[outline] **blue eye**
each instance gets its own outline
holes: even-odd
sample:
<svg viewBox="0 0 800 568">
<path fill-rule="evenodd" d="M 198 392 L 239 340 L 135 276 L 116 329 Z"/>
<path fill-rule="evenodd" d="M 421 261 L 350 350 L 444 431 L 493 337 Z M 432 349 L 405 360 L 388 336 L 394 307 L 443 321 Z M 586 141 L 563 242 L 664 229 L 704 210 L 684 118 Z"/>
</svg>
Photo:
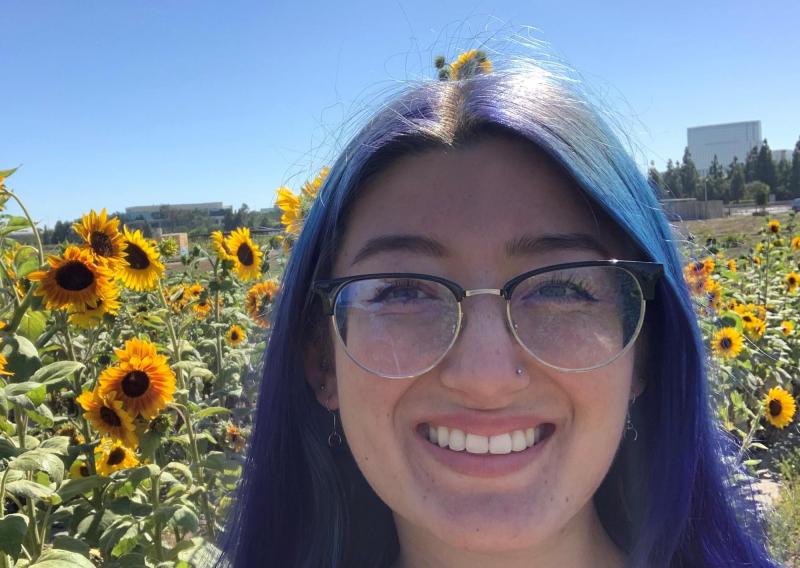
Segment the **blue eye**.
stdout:
<svg viewBox="0 0 800 568">
<path fill-rule="evenodd" d="M 588 282 L 577 282 L 573 276 L 568 279 L 560 279 L 556 277 L 552 277 L 546 281 L 541 283 L 524 295 L 523 301 L 583 302 L 593 302 L 597 301 L 591 290 L 591 287 Z"/>
</svg>

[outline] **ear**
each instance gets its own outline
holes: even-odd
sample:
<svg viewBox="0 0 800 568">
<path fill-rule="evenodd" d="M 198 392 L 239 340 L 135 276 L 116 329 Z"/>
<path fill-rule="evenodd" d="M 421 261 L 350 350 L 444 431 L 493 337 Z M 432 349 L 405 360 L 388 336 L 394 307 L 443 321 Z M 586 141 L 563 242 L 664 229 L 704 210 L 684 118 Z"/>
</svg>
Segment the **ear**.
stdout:
<svg viewBox="0 0 800 568">
<path fill-rule="evenodd" d="M 314 342 L 306 348 L 304 359 L 304 368 L 307 381 L 320 405 L 331 411 L 338 408 L 338 399 L 337 386 L 333 356 L 324 346 L 326 342 L 322 339 Z"/>
</svg>

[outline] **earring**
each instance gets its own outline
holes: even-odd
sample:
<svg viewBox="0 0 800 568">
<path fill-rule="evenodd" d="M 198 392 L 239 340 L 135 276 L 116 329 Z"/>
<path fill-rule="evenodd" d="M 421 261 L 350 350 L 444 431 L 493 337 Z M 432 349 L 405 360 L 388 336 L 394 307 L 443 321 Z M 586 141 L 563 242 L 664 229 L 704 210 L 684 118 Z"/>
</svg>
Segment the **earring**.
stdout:
<svg viewBox="0 0 800 568">
<path fill-rule="evenodd" d="M 518 375 L 522 375 L 523 373 L 524 372 L 522 368 L 517 368 L 516 370 L 516 374 Z"/>
<path fill-rule="evenodd" d="M 340 447 L 343 443 L 342 438 L 338 431 L 337 424 L 336 410 L 331 410 L 328 404 L 328 402 L 326 399 L 325 407 L 330 413 L 333 418 L 333 430 L 329 435 L 327 441 L 329 448 L 336 448 Z"/>
<path fill-rule="evenodd" d="M 638 438 L 638 432 L 633 424 L 631 417 L 630 410 L 636 400 L 637 396 L 635 394 L 632 398 L 626 414 L 626 426 L 625 431 L 623 437 L 627 436 L 628 431 L 633 433 L 633 441 L 635 442 Z"/>
</svg>

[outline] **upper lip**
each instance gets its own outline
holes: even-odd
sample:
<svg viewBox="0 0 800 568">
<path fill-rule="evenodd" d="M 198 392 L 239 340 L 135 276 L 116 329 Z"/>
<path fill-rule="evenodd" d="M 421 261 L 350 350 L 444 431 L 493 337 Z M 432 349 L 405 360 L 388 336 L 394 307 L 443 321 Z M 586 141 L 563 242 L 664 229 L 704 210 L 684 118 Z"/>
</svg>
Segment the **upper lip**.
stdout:
<svg viewBox="0 0 800 568">
<path fill-rule="evenodd" d="M 495 415 L 457 412 L 453 413 L 430 415 L 419 422 L 436 426 L 443 426 L 453 429 L 458 429 L 473 434 L 485 436 L 491 436 L 503 434 L 519 430 L 523 431 L 529 428 L 534 428 L 545 423 L 553 423 L 553 421 L 541 417 L 529 415 Z"/>
</svg>

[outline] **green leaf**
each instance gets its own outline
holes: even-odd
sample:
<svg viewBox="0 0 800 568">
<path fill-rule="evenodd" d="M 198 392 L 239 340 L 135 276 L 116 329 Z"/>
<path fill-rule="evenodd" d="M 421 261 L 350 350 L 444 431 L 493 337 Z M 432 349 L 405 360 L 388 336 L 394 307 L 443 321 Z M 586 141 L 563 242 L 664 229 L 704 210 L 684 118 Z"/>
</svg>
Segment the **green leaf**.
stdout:
<svg viewBox="0 0 800 568">
<path fill-rule="evenodd" d="M 198 421 L 208 417 L 220 414 L 229 414 L 231 413 L 230 409 L 224 407 L 220 407 L 209 407 L 194 413 L 193 418 Z"/>
<path fill-rule="evenodd" d="M 15 445 L 12 441 L 5 438 L 0 438 L 0 460 L 9 458 L 10 457 L 15 457 L 23 451 Z"/>
<path fill-rule="evenodd" d="M 30 341 L 36 341 L 39 337 L 46 330 L 47 318 L 43 312 L 37 311 L 27 311 L 23 316 L 18 329 L 19 333 Z"/>
<path fill-rule="evenodd" d="M 176 509 L 169 520 L 169 523 L 176 527 L 178 527 L 184 532 L 191 532 L 196 533 L 199 528 L 199 520 L 195 512 L 185 505 L 182 505 Z"/>
<path fill-rule="evenodd" d="M 14 169 L 0 170 L 0 177 L 4 178 L 8 178 L 16 172 L 18 168 L 12 168 Z"/>
<path fill-rule="evenodd" d="M 35 409 L 25 408 L 24 411 L 28 416 L 43 428 L 51 428 L 54 423 L 54 417 L 49 407 L 44 403 L 37 406 Z"/>
<path fill-rule="evenodd" d="M 7 221 L 5 225 L 0 229 L 0 235 L 4 236 L 23 229 L 30 227 L 31 225 L 26 217 L 18 216 L 9 216 Z"/>
<path fill-rule="evenodd" d="M 29 472 L 42 471 L 48 474 L 51 480 L 58 485 L 62 482 L 64 473 L 64 464 L 58 456 L 48 451 L 38 448 L 21 454 L 12 460 L 8 465 L 9 469 Z"/>
<path fill-rule="evenodd" d="M 30 568 L 95 568 L 92 562 L 84 556 L 75 552 L 65 550 L 51 549 L 42 554 L 37 561 L 30 565 Z"/>
<path fill-rule="evenodd" d="M 24 404 L 23 398 L 28 400 L 32 404 L 26 406 L 38 406 L 44 402 L 46 394 L 46 386 L 39 383 L 31 381 L 26 381 L 19 383 L 13 383 L 6 386 L 4 391 L 8 399 L 18 404 Z"/>
<path fill-rule="evenodd" d="M 73 375 L 77 371 L 86 367 L 82 363 L 74 361 L 57 361 L 44 366 L 37 370 L 31 378 L 32 381 L 48 385 L 48 390 L 52 390 L 51 386 L 59 385 Z"/>
<path fill-rule="evenodd" d="M 51 489 L 34 482 L 23 479 L 6 484 L 6 491 L 18 498 L 46 501 L 54 505 L 60 503 L 60 497 Z"/>
<path fill-rule="evenodd" d="M 96 475 L 83 478 L 67 480 L 57 491 L 58 494 L 64 502 L 68 501 L 77 495 L 81 495 L 95 488 L 104 486 L 110 482 L 108 478 Z"/>
<path fill-rule="evenodd" d="M 111 555 L 114 557 L 118 557 L 133 551 L 139 541 L 140 537 L 139 528 L 137 524 L 131 524 L 121 535 L 117 536 L 115 545 L 111 550 Z"/>
<path fill-rule="evenodd" d="M 193 483 L 193 476 L 190 468 L 186 465 L 180 462 L 171 462 L 164 467 L 164 471 L 169 470 L 174 470 L 182 474 L 187 483 L 190 485 Z"/>
<path fill-rule="evenodd" d="M 88 558 L 90 553 L 90 547 L 85 541 L 62 534 L 54 537 L 53 544 L 54 549 L 70 551 L 79 554 Z"/>
<path fill-rule="evenodd" d="M 49 452 L 61 455 L 67 455 L 70 441 L 70 438 L 66 436 L 55 436 L 45 440 L 40 444 L 39 449 L 49 451 Z"/>
<path fill-rule="evenodd" d="M 30 340 L 21 335 L 14 335 L 4 339 L 3 343 L 2 352 L 6 357 L 8 362 L 7 367 L 7 371 L 14 373 L 14 380 L 21 381 L 27 381 L 42 364 L 37 352 L 36 348 Z"/>
<path fill-rule="evenodd" d="M 140 484 L 143 481 L 159 474 L 160 470 L 159 466 L 155 464 L 148 464 L 137 468 L 129 470 L 130 472 L 127 480 L 132 484 L 134 488 Z"/>
<path fill-rule="evenodd" d="M 0 550 L 12 556 L 15 560 L 19 557 L 22 543 L 27 532 L 28 526 L 28 519 L 25 515 L 19 514 L 10 514 L 0 520 Z"/>
</svg>

